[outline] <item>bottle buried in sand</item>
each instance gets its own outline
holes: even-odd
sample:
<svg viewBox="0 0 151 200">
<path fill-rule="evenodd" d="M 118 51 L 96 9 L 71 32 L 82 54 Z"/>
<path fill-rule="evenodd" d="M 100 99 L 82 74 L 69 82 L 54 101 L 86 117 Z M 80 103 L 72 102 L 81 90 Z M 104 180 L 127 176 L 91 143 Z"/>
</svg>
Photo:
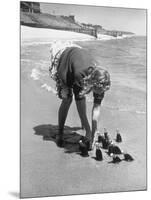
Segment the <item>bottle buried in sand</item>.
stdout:
<svg viewBox="0 0 151 200">
<path fill-rule="evenodd" d="M 84 136 L 81 136 L 82 143 L 86 145 L 88 151 L 92 150 L 91 149 L 90 141 Z"/>
<path fill-rule="evenodd" d="M 124 159 L 123 160 L 130 162 L 134 160 L 134 159 L 131 155 L 127 153 L 123 153 Z"/>
<path fill-rule="evenodd" d="M 110 155 L 112 158 L 112 163 L 118 163 L 122 161 L 125 161 L 130 162 L 134 160 L 132 156 L 131 155 L 126 153 L 121 153 L 123 154 L 123 158 L 122 158 L 115 154 L 111 153 Z"/>
<path fill-rule="evenodd" d="M 116 131 L 116 142 L 122 142 L 122 138 L 119 130 L 118 128 Z"/>
<path fill-rule="evenodd" d="M 119 147 L 112 142 L 108 147 L 108 155 L 111 156 L 114 154 L 123 154 L 123 150 L 119 149 L 121 148 Z"/>
<path fill-rule="evenodd" d="M 122 161 L 120 157 L 116 155 L 113 155 L 113 158 L 112 163 L 118 163 Z"/>
<path fill-rule="evenodd" d="M 81 140 L 79 142 L 79 150 L 81 154 L 81 156 L 86 157 L 90 156 L 89 155 L 88 152 L 88 148 L 86 144 Z"/>
<path fill-rule="evenodd" d="M 98 143 L 102 145 L 100 146 L 104 149 L 108 149 L 109 144 L 112 142 L 108 133 L 106 129 L 104 129 L 104 133 L 102 134 L 99 132 L 98 131 L 95 135 L 97 136 L 95 138 L 92 146 L 94 147 L 96 143 Z"/>
<path fill-rule="evenodd" d="M 100 143 L 96 143 L 95 146 L 96 144 L 96 152 L 95 153 L 97 162 L 98 161 L 102 161 L 103 159 L 102 151 L 101 151 L 100 147 Z"/>
<path fill-rule="evenodd" d="M 104 138 L 107 140 L 109 140 L 109 136 L 108 132 L 106 128 L 104 128 Z"/>
<path fill-rule="evenodd" d="M 103 135 L 100 134 L 98 137 L 98 143 L 102 143 L 104 139 L 105 139 Z"/>
<path fill-rule="evenodd" d="M 112 140 L 111 140 L 107 130 L 108 129 L 104 128 L 104 136 L 102 140 L 102 148 L 104 149 L 108 149 L 108 146 L 111 144 Z"/>
</svg>

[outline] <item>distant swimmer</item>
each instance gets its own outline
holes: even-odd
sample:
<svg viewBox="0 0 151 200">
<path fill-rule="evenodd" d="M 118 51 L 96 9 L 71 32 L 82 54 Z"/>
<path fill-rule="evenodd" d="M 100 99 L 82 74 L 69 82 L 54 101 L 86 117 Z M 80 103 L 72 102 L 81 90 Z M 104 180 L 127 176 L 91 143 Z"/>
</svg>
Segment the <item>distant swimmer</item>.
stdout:
<svg viewBox="0 0 151 200">
<path fill-rule="evenodd" d="M 51 50 L 51 65 L 49 69 L 51 78 L 56 82 L 57 93 L 58 97 L 62 100 L 58 113 L 58 119 L 59 129 L 58 133 L 56 137 L 58 147 L 63 145 L 63 141 L 64 127 L 67 116 L 72 101 L 73 93 L 74 95 L 76 104 L 79 115 L 81 121 L 81 125 L 85 130 L 86 133 L 85 136 L 89 141 L 89 150 L 91 150 L 93 141 L 94 135 L 97 130 L 98 120 L 99 120 L 101 103 L 104 97 L 105 92 L 110 89 L 111 82 L 110 81 L 110 76 L 107 70 L 102 69 L 99 65 L 96 64 L 97 62 L 91 54 L 89 50 L 82 48 L 79 46 L 71 43 L 67 44 L 56 43 L 52 45 Z M 92 115 L 92 129 L 91 131 L 86 112 L 86 99 L 85 95 L 92 92 L 94 98 L 93 102 Z"/>
</svg>

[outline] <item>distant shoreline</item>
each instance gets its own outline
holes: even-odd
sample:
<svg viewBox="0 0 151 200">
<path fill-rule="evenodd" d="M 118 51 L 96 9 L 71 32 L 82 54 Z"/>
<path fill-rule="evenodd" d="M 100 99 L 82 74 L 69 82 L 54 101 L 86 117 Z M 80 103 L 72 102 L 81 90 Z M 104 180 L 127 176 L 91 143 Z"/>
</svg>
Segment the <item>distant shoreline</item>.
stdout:
<svg viewBox="0 0 151 200">
<path fill-rule="evenodd" d="M 96 38 L 92 36 L 87 34 L 79 33 L 71 31 L 57 30 L 55 29 L 34 27 L 21 25 L 21 45 L 25 45 L 40 44 L 44 44 L 48 43 L 49 44 L 57 40 L 66 41 L 78 42 L 79 41 L 103 41 L 112 40 L 123 39 L 127 37 L 133 37 L 136 35 L 132 36 L 125 36 L 121 37 L 121 36 L 115 38 L 115 37 L 109 35 L 99 34 L 98 33 L 98 38 Z M 38 28 L 38 32 L 37 30 Z"/>
<path fill-rule="evenodd" d="M 42 28 L 38 28 L 38 32 L 36 27 L 30 27 L 21 25 L 21 42 L 22 44 L 27 43 L 25 44 L 36 43 L 52 43 L 52 42 L 57 40 L 68 41 L 87 41 L 96 40 L 96 38 L 92 36 L 86 34 L 78 33 L 70 31 L 57 30 L 53 29 Z"/>
<path fill-rule="evenodd" d="M 78 22 L 75 20 L 75 16 L 57 16 L 44 13 L 35 13 L 25 12 L 21 12 L 20 15 L 20 24 L 23 25 L 31 27 L 43 28 L 59 30 L 70 31 L 81 33 L 93 36 L 93 37 L 98 38 L 98 35 L 103 34 L 101 35 L 106 35 L 114 37 L 114 38 L 121 37 L 124 35 L 135 35 L 134 33 L 130 32 L 115 30 L 107 30 L 105 29 L 100 25 L 86 24 Z"/>
</svg>

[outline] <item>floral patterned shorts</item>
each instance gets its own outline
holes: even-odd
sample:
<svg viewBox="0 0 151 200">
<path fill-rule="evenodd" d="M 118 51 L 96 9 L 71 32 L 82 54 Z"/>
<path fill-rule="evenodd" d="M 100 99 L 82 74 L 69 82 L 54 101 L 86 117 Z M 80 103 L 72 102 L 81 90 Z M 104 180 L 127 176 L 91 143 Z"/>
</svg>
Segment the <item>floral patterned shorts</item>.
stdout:
<svg viewBox="0 0 151 200">
<path fill-rule="evenodd" d="M 52 63 L 54 64 L 49 68 L 50 76 L 56 83 L 56 87 L 57 95 L 60 99 L 63 99 L 72 98 L 73 94 L 74 94 L 76 100 L 80 100 L 86 97 L 82 96 L 84 97 L 82 97 L 81 98 L 80 93 L 82 89 L 82 88 L 76 85 L 74 85 L 71 87 L 69 87 L 63 83 L 61 79 L 59 78 L 57 70 L 58 62 L 54 62 L 56 63 Z"/>
</svg>

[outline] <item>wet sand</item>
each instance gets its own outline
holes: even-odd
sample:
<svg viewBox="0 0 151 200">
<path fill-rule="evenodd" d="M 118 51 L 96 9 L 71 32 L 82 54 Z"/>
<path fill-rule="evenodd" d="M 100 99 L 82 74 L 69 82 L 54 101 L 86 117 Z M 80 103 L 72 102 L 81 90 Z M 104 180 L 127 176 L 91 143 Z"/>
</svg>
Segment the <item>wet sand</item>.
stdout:
<svg viewBox="0 0 151 200">
<path fill-rule="evenodd" d="M 54 136 L 57 131 L 57 113 L 60 101 L 55 95 L 44 90 L 38 86 L 37 82 L 28 77 L 27 78 L 21 77 L 21 197 L 33 197 L 76 194 L 91 193 L 116 192 L 122 191 L 145 190 L 146 188 L 146 138 L 145 115 L 138 115 L 131 113 L 108 110 L 103 107 L 101 111 L 100 126 L 102 131 L 102 125 L 107 128 L 113 139 L 115 138 L 115 134 L 114 130 L 120 125 L 122 128 L 122 133 L 123 141 L 119 146 L 124 150 L 133 155 L 135 160 L 132 162 L 127 162 L 123 161 L 118 164 L 114 164 L 110 163 L 111 159 L 103 150 L 104 161 L 99 162 L 94 159 L 94 153 L 92 150 L 89 154 L 90 156 L 85 158 L 81 157 L 76 151 L 77 147 L 76 143 L 79 136 L 78 134 L 83 134 L 82 130 L 78 130 L 80 122 L 76 109 L 74 100 L 71 106 L 67 120 L 65 125 L 69 126 L 66 130 L 67 143 L 65 148 L 57 148 L 55 141 Z M 87 103 L 89 120 L 90 121 L 92 103 Z M 107 94 L 104 100 L 109 98 L 109 94 Z"/>
<path fill-rule="evenodd" d="M 38 46 L 32 46 L 28 49 L 26 49 L 26 45 L 21 51 L 22 60 L 21 69 L 21 197 L 36 197 L 60 195 L 113 192 L 141 190 L 146 190 L 146 115 L 129 112 L 122 112 L 102 106 L 99 128 L 102 132 L 104 126 L 107 128 L 112 139 L 115 140 L 115 132 L 116 128 L 120 128 L 123 141 L 119 146 L 126 152 L 131 154 L 136 159 L 132 162 L 128 162 L 122 161 L 121 163 L 117 164 L 110 163 L 112 159 L 107 154 L 103 149 L 103 161 L 99 162 L 94 159 L 95 152 L 93 151 L 89 152 L 89 157 L 81 157 L 76 150 L 78 149 L 77 142 L 79 138 L 84 132 L 78 128 L 80 126 L 80 122 L 74 100 L 71 106 L 66 123 L 65 136 L 66 143 L 64 148 L 57 147 L 55 140 L 55 134 L 57 133 L 58 109 L 61 102 L 54 94 L 41 87 L 43 83 L 42 81 L 34 79 L 31 76 L 32 69 L 39 64 L 42 60 L 46 60 L 46 63 L 41 63 L 48 66 L 49 50 L 49 45 L 44 46 L 36 47 Z M 109 102 L 114 95 L 115 89 L 112 85 L 112 90 L 106 93 L 104 100 L 105 101 Z M 91 116 L 92 102 L 87 102 L 87 111 L 90 124 L 91 122 Z M 51 38 L 46 37 L 42 34 L 43 39 L 42 42 L 48 41 L 50 44 Z M 23 31 L 30 38 L 34 31 L 29 31 L 29 35 Z M 38 35 L 36 39 L 36 43 L 42 37 Z M 50 80 L 50 85 L 54 85 L 54 82 Z M 25 55 L 23 51 L 27 51 Z"/>
</svg>

